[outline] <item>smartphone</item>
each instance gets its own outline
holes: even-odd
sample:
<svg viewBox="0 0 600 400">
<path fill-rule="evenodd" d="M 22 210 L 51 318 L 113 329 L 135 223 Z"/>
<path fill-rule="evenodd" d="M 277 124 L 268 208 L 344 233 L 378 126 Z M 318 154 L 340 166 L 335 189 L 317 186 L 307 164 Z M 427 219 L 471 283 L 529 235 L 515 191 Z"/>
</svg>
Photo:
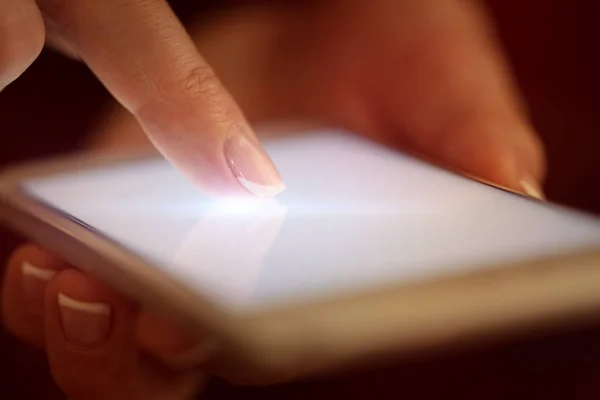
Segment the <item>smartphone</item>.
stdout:
<svg viewBox="0 0 600 400">
<path fill-rule="evenodd" d="M 600 222 L 599 218 L 487 185 L 339 130 L 268 138 L 263 144 L 287 183 L 287 191 L 272 199 L 205 197 L 172 166 L 156 154 L 66 157 L 9 169 L 0 178 L 0 221 L 131 297 L 209 336 L 215 348 L 207 364 L 213 372 L 238 382 L 268 381 L 300 377 L 407 351 L 552 322 L 584 318 L 600 310 Z"/>
</svg>

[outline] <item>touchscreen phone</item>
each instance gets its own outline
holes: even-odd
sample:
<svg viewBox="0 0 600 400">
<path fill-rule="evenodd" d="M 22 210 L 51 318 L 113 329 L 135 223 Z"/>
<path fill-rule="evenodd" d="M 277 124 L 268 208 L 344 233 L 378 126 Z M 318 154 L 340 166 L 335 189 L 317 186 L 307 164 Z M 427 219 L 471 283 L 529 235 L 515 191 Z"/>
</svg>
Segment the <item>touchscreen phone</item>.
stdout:
<svg viewBox="0 0 600 400">
<path fill-rule="evenodd" d="M 238 367 L 258 374 L 282 370 L 292 374 L 434 340 L 535 321 L 544 318 L 594 310 L 600 306 L 600 222 L 599 218 L 483 184 L 344 132 L 324 131 L 267 139 L 264 144 L 286 183 L 286 192 L 274 198 L 207 198 L 166 161 L 156 155 L 99 159 L 67 158 L 8 171 L 2 181 L 0 214 L 5 222 L 87 271 L 141 301 L 160 308 L 213 334 L 225 359 L 235 359 Z"/>
</svg>

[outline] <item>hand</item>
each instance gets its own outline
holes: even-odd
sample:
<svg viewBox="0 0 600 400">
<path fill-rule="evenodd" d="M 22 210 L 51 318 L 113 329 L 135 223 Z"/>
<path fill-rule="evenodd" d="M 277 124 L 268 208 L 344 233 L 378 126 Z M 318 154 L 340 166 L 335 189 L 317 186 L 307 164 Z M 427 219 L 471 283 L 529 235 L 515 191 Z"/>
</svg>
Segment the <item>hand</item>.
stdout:
<svg viewBox="0 0 600 400">
<path fill-rule="evenodd" d="M 419 0 L 365 2 L 352 1 L 302 4 L 302 11 L 288 6 L 225 17 L 211 26 L 198 28 L 196 43 L 251 121 L 257 124 L 284 119 L 314 120 L 327 125 L 338 125 L 400 147 L 409 147 L 447 164 L 520 191 L 538 192 L 544 173 L 542 149 L 524 113 L 502 60 L 488 31 L 489 26 L 483 14 L 474 4 L 457 1 L 424 2 Z M 66 338 L 43 327 L 40 321 L 54 309 L 54 327 L 58 333 L 57 293 L 53 284 L 65 274 L 74 274 L 92 286 L 99 283 L 72 270 L 53 276 L 46 290 L 46 312 L 38 304 L 37 319 L 28 317 L 31 311 L 22 299 L 10 297 L 25 279 L 22 260 L 34 260 L 34 250 L 21 250 L 21 259 L 13 256 L 5 283 L 5 312 L 7 326 L 22 338 L 41 337 L 49 355 L 50 364 L 58 383 L 68 393 L 91 392 L 101 385 L 107 398 L 119 398 L 122 385 L 104 385 L 97 375 L 110 377 L 113 369 L 106 367 L 96 369 L 83 352 L 76 352 Z M 97 353 L 107 365 L 126 365 L 118 374 L 136 377 L 128 388 L 150 387 L 158 381 L 170 386 L 169 380 L 146 379 L 147 364 L 119 361 L 131 359 L 146 360 L 140 355 L 150 353 L 162 359 L 169 358 L 153 349 L 164 346 L 146 347 L 143 333 L 138 332 L 128 341 L 127 351 L 107 346 Z M 145 143 L 135 120 L 123 111 L 100 131 L 104 146 L 120 145 L 129 137 L 135 145 Z M 86 291 L 72 292 L 62 289 L 80 301 L 93 300 L 110 304 L 113 316 L 121 309 L 108 297 L 85 298 Z M 167 323 L 162 325 L 169 333 L 167 343 L 183 343 L 180 332 Z M 67 350 L 72 357 L 53 357 L 54 347 Z M 130 327 L 139 316 L 131 312 L 128 319 Z"/>
<path fill-rule="evenodd" d="M 202 53 L 254 125 L 289 120 L 339 126 L 399 148 L 413 150 L 448 166 L 530 195 L 541 196 L 545 169 L 543 148 L 528 118 L 524 104 L 513 81 L 510 70 L 495 39 L 493 28 L 479 2 L 452 0 L 430 1 L 408 0 L 383 0 L 373 4 L 359 0 L 334 0 L 326 2 L 284 2 L 221 15 L 211 23 L 192 27 L 192 34 Z M 102 141 L 122 145 L 123 136 L 136 137 L 136 123 L 125 111 L 98 133 Z"/>
<path fill-rule="evenodd" d="M 43 46 L 45 33 L 60 47 L 74 53 L 87 64 L 120 104 L 135 116 L 140 125 L 163 155 L 209 193 L 245 194 L 248 190 L 259 196 L 273 195 L 283 190 L 283 184 L 275 168 L 263 150 L 238 107 L 221 85 L 198 51 L 183 27 L 164 0 L 36 0 L 0 0 L 0 90 L 20 75 L 35 59 Z"/>
<path fill-rule="evenodd" d="M 162 318 L 140 309 L 136 304 L 75 269 L 51 254 L 34 246 L 26 245 L 17 250 L 10 259 L 6 268 L 2 297 L 4 322 L 10 331 L 29 344 L 45 349 L 54 379 L 71 400 L 139 399 L 152 400 L 177 399 L 190 399 L 201 387 L 204 378 L 196 367 L 210 350 L 195 335 L 193 340 L 183 330 L 178 330 Z"/>
</svg>

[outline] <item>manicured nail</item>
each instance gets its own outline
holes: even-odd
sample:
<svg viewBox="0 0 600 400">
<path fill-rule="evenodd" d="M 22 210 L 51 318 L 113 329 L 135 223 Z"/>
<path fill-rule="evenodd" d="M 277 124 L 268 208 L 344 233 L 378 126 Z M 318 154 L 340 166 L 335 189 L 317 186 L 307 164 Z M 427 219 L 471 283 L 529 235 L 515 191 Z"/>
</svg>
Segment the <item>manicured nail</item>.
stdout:
<svg viewBox="0 0 600 400">
<path fill-rule="evenodd" d="M 76 300 L 59 292 L 58 301 L 60 308 L 60 316 L 65 336 L 68 341 L 74 344 L 82 346 L 88 346 L 97 344 L 103 341 L 108 335 L 110 327 L 110 308 L 106 303 L 92 302 L 85 302 Z"/>
<path fill-rule="evenodd" d="M 47 284 L 54 276 L 57 272 L 54 270 L 39 268 L 28 262 L 23 262 L 21 266 L 23 289 L 25 295 L 33 301 L 37 302 L 39 301 L 43 302 L 44 297 Z"/>
<path fill-rule="evenodd" d="M 284 190 L 285 186 L 278 172 L 268 156 L 257 142 L 250 141 L 245 135 L 236 135 L 227 140 L 224 150 L 225 156 L 234 175 L 241 185 L 256 196 L 263 197 L 275 196 Z"/>
<path fill-rule="evenodd" d="M 528 176 L 527 176 L 520 181 L 521 186 L 526 194 L 530 196 L 542 200 L 546 199 L 541 188 L 535 180 Z"/>
</svg>

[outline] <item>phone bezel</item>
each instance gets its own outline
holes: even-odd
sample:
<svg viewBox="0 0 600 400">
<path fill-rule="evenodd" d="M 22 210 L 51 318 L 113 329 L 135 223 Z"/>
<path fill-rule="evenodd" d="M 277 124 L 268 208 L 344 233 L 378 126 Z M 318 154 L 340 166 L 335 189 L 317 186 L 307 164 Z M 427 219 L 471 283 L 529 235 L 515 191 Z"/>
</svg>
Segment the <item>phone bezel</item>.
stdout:
<svg viewBox="0 0 600 400">
<path fill-rule="evenodd" d="M 214 343 L 214 355 L 205 363 L 208 369 L 237 382 L 267 382 L 303 376 L 358 361 L 393 353 L 446 344 L 487 333 L 507 332 L 516 328 L 533 328 L 542 323 L 582 320 L 600 311 L 600 248 L 530 262 L 503 264 L 496 268 L 414 283 L 405 283 L 307 304 L 291 306 L 254 315 L 239 316 L 224 310 L 116 243 L 31 197 L 21 190 L 19 182 L 28 178 L 41 177 L 77 169 L 93 168 L 156 157 L 154 150 L 135 153 L 66 156 L 12 168 L 0 176 L 0 219 L 15 230 L 60 255 L 67 261 L 148 306 L 168 315 L 176 321 L 206 333 Z M 420 304 L 416 311 L 412 304 Z"/>
</svg>

